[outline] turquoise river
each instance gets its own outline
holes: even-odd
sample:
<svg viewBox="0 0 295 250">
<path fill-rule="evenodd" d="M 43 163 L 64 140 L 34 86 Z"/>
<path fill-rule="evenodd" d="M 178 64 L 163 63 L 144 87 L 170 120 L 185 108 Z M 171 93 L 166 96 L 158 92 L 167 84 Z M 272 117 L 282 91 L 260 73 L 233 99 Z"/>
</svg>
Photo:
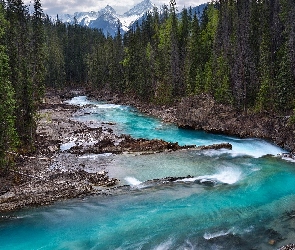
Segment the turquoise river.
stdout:
<svg viewBox="0 0 295 250">
<path fill-rule="evenodd" d="M 166 124 L 157 119 L 145 116 L 133 108 L 126 106 L 95 102 L 82 96 L 71 99 L 69 103 L 80 105 L 86 114 L 75 118 L 83 121 L 110 122 L 115 124 L 114 132 L 129 134 L 136 138 L 156 138 L 178 143 L 182 145 L 188 144 L 205 145 L 224 142 L 233 144 L 233 150 L 202 151 L 188 150 L 147 155 L 88 155 L 90 161 L 95 157 L 106 157 L 112 161 L 108 170 L 111 177 L 119 178 L 122 185 L 130 185 L 131 189 L 121 194 L 107 196 L 98 196 L 55 203 L 49 206 L 25 209 L 8 214 L 0 214 L 0 250 L 17 249 L 21 250 L 34 249 L 91 249 L 95 250 L 106 249 L 155 249 L 159 250 L 178 249 L 277 249 L 286 244 L 295 243 L 295 163 L 280 157 L 284 150 L 262 140 L 256 139 L 242 139 L 220 135 L 215 135 L 197 131 L 179 129 L 171 124 Z M 182 177 L 191 175 L 183 180 L 170 183 L 145 181 L 169 176 Z"/>
</svg>

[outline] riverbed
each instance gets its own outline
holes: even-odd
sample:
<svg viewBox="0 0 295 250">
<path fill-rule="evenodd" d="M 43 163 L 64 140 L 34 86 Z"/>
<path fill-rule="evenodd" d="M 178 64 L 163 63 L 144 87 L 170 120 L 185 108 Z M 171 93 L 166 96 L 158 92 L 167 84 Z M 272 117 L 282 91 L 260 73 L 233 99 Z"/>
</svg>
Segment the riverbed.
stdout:
<svg viewBox="0 0 295 250">
<path fill-rule="evenodd" d="M 90 154 L 76 155 L 76 165 L 83 163 L 86 169 L 95 171 L 95 166 L 108 172 L 110 178 L 120 179 L 118 184 L 124 192 L 109 195 L 89 197 L 56 203 L 50 206 L 24 209 L 16 212 L 1 214 L 0 231 L 0 249 L 275 249 L 295 241 L 295 163 L 285 160 L 281 155 L 284 150 L 262 140 L 256 139 L 244 139 L 189 130 L 180 129 L 173 125 L 142 114 L 132 107 L 89 100 L 85 95 L 67 101 L 68 104 L 79 105 L 79 110 L 74 115 L 72 119 L 95 126 L 106 126 L 117 134 L 129 134 L 135 138 L 161 139 L 181 145 L 205 145 L 219 143 L 232 143 L 232 150 L 224 149 L 203 151 L 190 149 L 150 154 Z M 60 151 L 66 151 L 52 161 L 52 167 L 62 167 L 62 157 L 77 141 L 74 136 L 60 146 Z M 165 177 L 182 177 L 174 180 Z"/>
</svg>

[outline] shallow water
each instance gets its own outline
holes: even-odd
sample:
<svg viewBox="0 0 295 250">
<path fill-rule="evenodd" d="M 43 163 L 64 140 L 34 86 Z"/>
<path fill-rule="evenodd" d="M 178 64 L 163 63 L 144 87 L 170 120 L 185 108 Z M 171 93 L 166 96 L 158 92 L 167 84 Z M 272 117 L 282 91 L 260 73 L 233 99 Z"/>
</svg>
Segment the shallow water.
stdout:
<svg viewBox="0 0 295 250">
<path fill-rule="evenodd" d="M 295 242 L 295 219 L 290 219 L 285 212 L 292 212 L 295 208 L 295 166 L 293 162 L 288 162 L 268 154 L 276 155 L 284 151 L 262 140 L 250 139 L 244 140 L 224 136 L 207 134 L 202 132 L 182 130 L 172 125 L 162 123 L 150 117 L 146 117 L 129 107 L 91 102 L 83 96 L 70 101 L 74 103 L 93 104 L 97 105 L 86 109 L 89 114 L 78 118 L 85 120 L 92 119 L 101 122 L 115 122 L 118 132 L 129 133 L 136 137 L 155 138 L 164 139 L 182 144 L 192 144 L 203 145 L 222 142 L 229 142 L 233 144 L 233 150 L 204 151 L 188 150 L 148 155 L 105 155 L 113 160 L 108 169 L 111 176 L 120 178 L 122 185 L 127 184 L 131 185 L 131 190 L 121 195 L 90 198 L 57 203 L 47 207 L 23 210 L 5 215 L 14 215 L 14 217 L 0 219 L 0 249 L 205 249 L 276 249 L 284 244 Z M 155 181 L 145 182 L 148 180 L 169 176 L 188 178 L 172 182 Z M 82 156 L 91 160 L 95 155 Z M 272 245 L 272 239 L 277 243 Z"/>
</svg>

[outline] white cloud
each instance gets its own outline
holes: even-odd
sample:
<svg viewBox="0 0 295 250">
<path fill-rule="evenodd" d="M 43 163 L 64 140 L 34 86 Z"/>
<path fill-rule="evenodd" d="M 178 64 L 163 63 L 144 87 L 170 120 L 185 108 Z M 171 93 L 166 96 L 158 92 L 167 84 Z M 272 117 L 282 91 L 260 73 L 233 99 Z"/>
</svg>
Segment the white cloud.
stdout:
<svg viewBox="0 0 295 250">
<path fill-rule="evenodd" d="M 78 0 L 41 0 L 42 7 L 44 12 L 49 15 L 54 16 L 58 14 L 72 14 L 76 12 L 89 11 L 97 11 L 103 8 L 107 5 L 111 6 L 120 14 L 122 14 L 131 8 L 135 5 L 141 2 L 143 0 L 123 0 L 125 1 L 119 0 L 82 0 L 84 1 Z M 180 11 L 183 7 L 196 6 L 209 1 L 203 0 L 194 0 L 188 1 L 184 0 L 180 0 L 176 2 Z M 169 5 L 169 0 L 151 0 L 157 6 L 161 6 L 165 4 Z M 33 5 L 33 0 L 24 0 L 25 5 Z"/>
</svg>

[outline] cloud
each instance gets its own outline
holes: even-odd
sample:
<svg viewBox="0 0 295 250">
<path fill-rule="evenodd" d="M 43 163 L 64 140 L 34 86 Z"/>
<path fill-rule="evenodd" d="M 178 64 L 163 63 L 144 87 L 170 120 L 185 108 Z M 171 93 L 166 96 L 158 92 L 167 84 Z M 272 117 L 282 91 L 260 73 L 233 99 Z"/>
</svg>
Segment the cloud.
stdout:
<svg viewBox="0 0 295 250">
<path fill-rule="evenodd" d="M 62 14 L 72 14 L 76 12 L 93 11 L 97 11 L 103 8 L 108 5 L 112 6 L 117 12 L 117 13 L 122 14 L 127 11 L 135 5 L 141 2 L 143 0 L 123 0 L 125 1 L 119 0 L 82 0 L 84 1 L 78 0 L 41 0 L 42 7 L 44 12 L 45 13 L 51 16 L 56 16 L 57 14 L 61 15 Z M 176 1 L 180 11 L 183 7 L 196 6 L 203 3 L 208 1 L 200 0 L 193 0 L 189 1 L 183 0 Z M 155 5 L 159 7 L 165 4 L 169 5 L 169 0 L 151 0 Z M 26 0 L 23 2 L 27 5 L 33 5 L 33 0 Z"/>
</svg>

